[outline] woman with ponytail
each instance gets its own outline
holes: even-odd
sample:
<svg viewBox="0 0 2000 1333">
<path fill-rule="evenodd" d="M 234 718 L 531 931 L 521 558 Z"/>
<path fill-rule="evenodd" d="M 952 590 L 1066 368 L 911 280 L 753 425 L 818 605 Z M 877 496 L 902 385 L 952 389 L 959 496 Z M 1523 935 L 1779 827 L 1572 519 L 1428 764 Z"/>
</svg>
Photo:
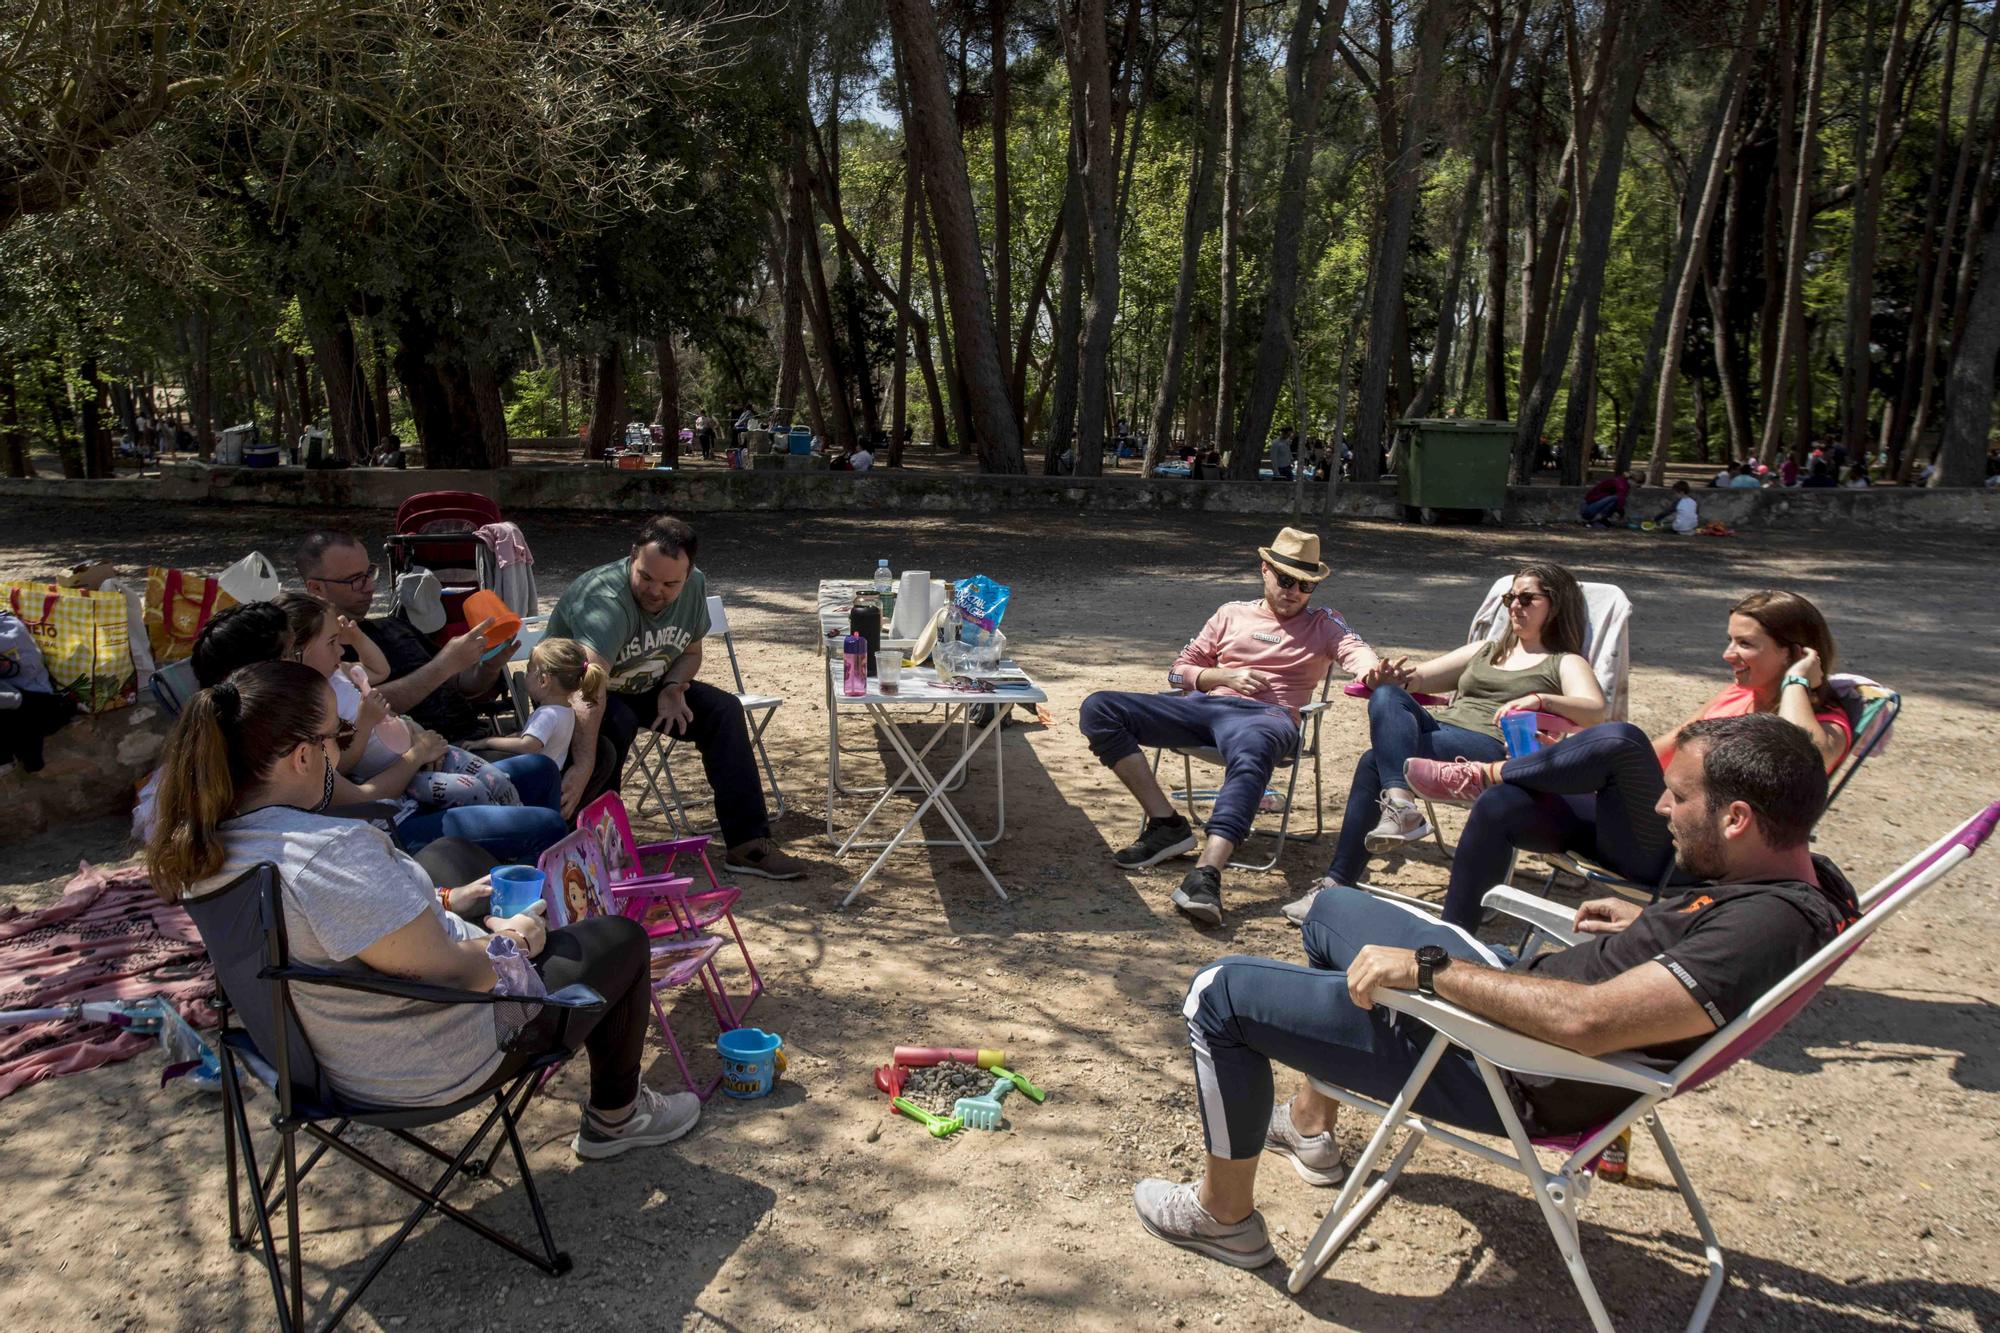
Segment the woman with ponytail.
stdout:
<svg viewBox="0 0 2000 1333">
<path fill-rule="evenodd" d="M 384 974 L 470 990 L 491 990 L 496 980 L 486 952 L 489 931 L 513 938 L 553 989 L 578 982 L 599 991 L 608 1007 L 571 1028 L 590 1058 L 591 1091 L 572 1150 L 594 1159 L 680 1137 L 697 1119 L 700 1103 L 690 1092 L 663 1096 L 643 1087 L 640 1066 L 649 1014 L 649 948 L 642 926 L 624 917 L 597 917 L 548 933 L 540 911 L 486 920 L 486 931 L 445 911 L 428 875 L 373 825 L 324 815 L 339 789 L 335 767 L 340 724 L 329 685 L 312 669 L 293 662 L 263 662 L 244 668 L 189 700 L 168 742 L 147 862 L 155 889 L 169 902 L 213 891 L 262 862 L 276 866 L 290 952 L 298 963 L 361 975 Z M 387 1106 L 434 1105 L 500 1086 L 533 1057 L 499 1050 L 490 1013 L 481 1007 L 433 1005 L 320 986 L 297 986 L 290 993 L 302 1027 L 334 1086 L 354 1101 Z"/>
</svg>

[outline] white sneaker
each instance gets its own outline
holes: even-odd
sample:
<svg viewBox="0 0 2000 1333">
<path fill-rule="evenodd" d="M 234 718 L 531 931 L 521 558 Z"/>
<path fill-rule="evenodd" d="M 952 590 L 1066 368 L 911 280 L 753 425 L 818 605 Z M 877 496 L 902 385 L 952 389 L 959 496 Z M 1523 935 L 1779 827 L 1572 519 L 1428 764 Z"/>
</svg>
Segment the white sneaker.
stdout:
<svg viewBox="0 0 2000 1333">
<path fill-rule="evenodd" d="M 578 1157 L 590 1160 L 612 1157 L 635 1148 L 664 1144 L 682 1137 L 697 1124 L 701 1110 L 700 1098 L 688 1090 L 662 1096 L 641 1083 L 632 1113 L 617 1125 L 605 1125 L 585 1106 L 579 1129 L 570 1146 Z"/>
<path fill-rule="evenodd" d="M 1398 802 L 1385 795 L 1381 799 L 1382 815 L 1377 825 L 1365 835 L 1364 844 L 1368 851 L 1378 853 L 1392 851 L 1406 844 L 1429 836 L 1432 830 L 1421 809 L 1414 802 Z"/>
<path fill-rule="evenodd" d="M 1220 1223 L 1200 1206 L 1195 1186 L 1145 1178 L 1134 1189 L 1134 1207 L 1146 1231 L 1167 1242 L 1243 1269 L 1257 1268 L 1276 1259 L 1261 1213 L 1254 1211 L 1237 1224 Z"/>
<path fill-rule="evenodd" d="M 1289 1160 L 1300 1178 L 1310 1184 L 1323 1187 L 1338 1185 L 1344 1178 L 1347 1167 L 1330 1130 L 1314 1136 L 1303 1136 L 1292 1123 L 1290 1102 L 1275 1105 L 1264 1148 Z"/>
<path fill-rule="evenodd" d="M 1323 889 L 1334 887 L 1343 887 L 1329 877 L 1323 877 L 1300 897 L 1284 905 L 1281 910 L 1283 915 L 1296 926 L 1303 925 L 1314 903 Z"/>
</svg>

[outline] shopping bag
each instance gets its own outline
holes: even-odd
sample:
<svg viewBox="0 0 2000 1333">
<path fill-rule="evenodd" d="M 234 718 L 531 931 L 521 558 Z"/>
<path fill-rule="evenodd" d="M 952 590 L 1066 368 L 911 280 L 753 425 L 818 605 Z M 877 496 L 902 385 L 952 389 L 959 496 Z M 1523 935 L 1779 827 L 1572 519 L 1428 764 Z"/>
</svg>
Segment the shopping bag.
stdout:
<svg viewBox="0 0 2000 1333">
<path fill-rule="evenodd" d="M 99 713 L 131 704 L 136 691 L 135 669 L 129 646 L 125 596 L 117 592 L 95 592 L 43 583 L 0 583 L 0 598 L 26 626 L 36 643 L 55 689 L 70 695 L 85 712 Z"/>
<path fill-rule="evenodd" d="M 217 575 L 214 581 L 236 602 L 242 604 L 275 600 L 282 592 L 282 583 L 272 562 L 260 552 L 252 552 Z"/>
<path fill-rule="evenodd" d="M 126 601 L 128 641 L 136 672 L 136 686 L 141 692 L 147 689 L 155 672 L 155 665 L 144 615 L 146 582 L 143 578 L 119 576 L 105 580 L 100 590 L 107 593 L 120 593 Z"/>
<path fill-rule="evenodd" d="M 218 612 L 236 604 L 216 580 L 174 569 L 150 567 L 147 572 L 144 616 L 155 669 L 189 657 L 199 631 Z"/>
</svg>

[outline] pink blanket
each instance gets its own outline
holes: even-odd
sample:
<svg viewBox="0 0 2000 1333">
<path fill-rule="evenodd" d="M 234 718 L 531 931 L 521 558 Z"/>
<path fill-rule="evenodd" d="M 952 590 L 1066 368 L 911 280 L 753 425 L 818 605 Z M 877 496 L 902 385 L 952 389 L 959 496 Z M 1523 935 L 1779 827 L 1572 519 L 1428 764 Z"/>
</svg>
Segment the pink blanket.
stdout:
<svg viewBox="0 0 2000 1333">
<path fill-rule="evenodd" d="M 0 1010 L 47 1007 L 87 1000 L 139 999 L 163 995 L 194 1026 L 213 1026 L 216 1017 L 206 1001 L 216 993 L 213 973 L 192 920 L 178 907 L 164 904 L 153 894 L 142 867 L 106 870 L 84 863 L 56 905 L 32 914 L 0 907 Z M 57 1020 L 0 1028 L 0 1098 L 45 1079 L 125 1060 L 157 1044 L 154 1037 L 127 1033 L 108 1025 Z"/>
</svg>

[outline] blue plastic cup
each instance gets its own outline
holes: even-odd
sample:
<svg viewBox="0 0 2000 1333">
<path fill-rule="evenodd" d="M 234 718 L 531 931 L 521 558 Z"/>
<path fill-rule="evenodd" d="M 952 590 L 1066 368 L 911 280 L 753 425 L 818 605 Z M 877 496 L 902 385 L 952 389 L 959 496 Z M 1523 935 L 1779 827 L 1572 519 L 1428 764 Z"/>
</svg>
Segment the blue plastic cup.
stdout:
<svg viewBox="0 0 2000 1333">
<path fill-rule="evenodd" d="M 534 866 L 507 865 L 494 868 L 490 873 L 490 882 L 493 890 L 489 914 L 498 917 L 508 917 L 528 911 L 534 903 L 541 901 L 546 880 L 544 874 Z"/>
<path fill-rule="evenodd" d="M 1517 711 L 1504 714 L 1498 718 L 1499 728 L 1510 757 L 1521 757 L 1538 751 L 1541 747 L 1537 731 L 1537 715 L 1529 712 Z"/>
</svg>

